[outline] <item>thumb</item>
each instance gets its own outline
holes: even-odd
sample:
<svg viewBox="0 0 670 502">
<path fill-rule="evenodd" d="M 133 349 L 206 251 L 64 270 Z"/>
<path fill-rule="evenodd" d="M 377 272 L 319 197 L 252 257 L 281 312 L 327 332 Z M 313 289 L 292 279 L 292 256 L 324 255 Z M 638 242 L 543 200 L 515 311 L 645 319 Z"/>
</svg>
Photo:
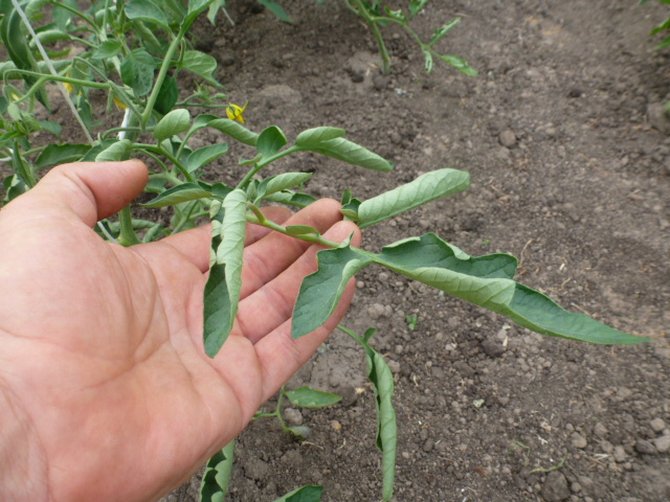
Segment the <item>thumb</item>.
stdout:
<svg viewBox="0 0 670 502">
<path fill-rule="evenodd" d="M 113 214 L 129 204 L 142 190 L 147 181 L 148 175 L 146 166 L 139 160 L 103 162 L 87 162 L 66 164 L 53 168 L 30 192 L 14 201 L 31 206 L 30 211 L 43 211 L 46 206 L 52 210 L 62 210 L 73 214 L 88 226 L 92 226 L 99 220 Z"/>
</svg>

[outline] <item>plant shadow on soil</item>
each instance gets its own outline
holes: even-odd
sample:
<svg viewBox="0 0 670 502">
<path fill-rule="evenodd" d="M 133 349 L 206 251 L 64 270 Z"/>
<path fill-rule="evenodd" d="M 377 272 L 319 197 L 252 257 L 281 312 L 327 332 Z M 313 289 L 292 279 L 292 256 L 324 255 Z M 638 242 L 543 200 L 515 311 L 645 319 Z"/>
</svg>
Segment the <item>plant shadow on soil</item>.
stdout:
<svg viewBox="0 0 670 502">
<path fill-rule="evenodd" d="M 239 0 L 230 6 L 233 28 L 223 18 L 214 30 L 204 22 L 195 33 L 197 47 L 214 55 L 220 63 L 220 77 L 232 102 L 249 101 L 248 122 L 255 131 L 276 123 L 290 135 L 321 124 L 344 127 L 351 137 L 397 163 L 396 172 L 382 176 L 308 154 L 275 166 L 316 172 L 308 192 L 336 198 L 348 187 L 361 199 L 376 194 L 429 170 L 447 166 L 470 170 L 473 181 L 470 192 L 427 206 L 365 232 L 366 247 L 373 249 L 407 236 L 433 231 L 473 255 L 506 250 L 521 258 L 520 281 L 548 292 L 567 308 L 583 311 L 619 328 L 655 338 L 653 343 L 634 347 L 599 347 L 540 337 L 493 315 L 376 268 L 358 275 L 358 292 L 346 323 L 361 332 L 372 325 L 380 330 L 373 343 L 389 360 L 395 375 L 399 442 L 395 501 L 597 501 L 658 502 L 670 499 L 670 346 L 667 339 L 670 309 L 670 138 L 658 130 L 670 127 L 653 114 L 653 106 L 670 99 L 668 54 L 655 52 L 647 31 L 665 16 L 660 6 L 602 0 L 451 1 L 431 2 L 416 24 L 423 35 L 457 14 L 464 21 L 444 40 L 449 52 L 464 56 L 481 74 L 471 79 L 439 65 L 430 76 L 424 73 L 420 52 L 401 33 L 385 32 L 395 67 L 388 77 L 379 73 L 375 44 L 360 21 L 335 0 L 318 7 L 308 0 L 281 2 L 297 21 L 289 26 Z M 295 442 L 268 419 L 252 423 L 239 439 L 229 501 L 270 501 L 304 483 L 323 483 L 325 501 L 376 501 L 381 496 L 380 456 L 375 447 L 374 395 L 365 380 L 364 355 L 345 337 L 336 333 L 288 386 L 310 385 L 344 394 L 343 403 L 331 409 L 292 413 L 292 419 L 310 425 L 311 435 L 306 443 Z M 163 500 L 196 500 L 198 477 Z M 211 177 L 239 178 L 240 168 L 223 164 L 211 170 Z M 409 313 L 418 316 L 414 331 L 404 320 Z M 202 143 L 222 140 L 214 131 Z"/>
</svg>

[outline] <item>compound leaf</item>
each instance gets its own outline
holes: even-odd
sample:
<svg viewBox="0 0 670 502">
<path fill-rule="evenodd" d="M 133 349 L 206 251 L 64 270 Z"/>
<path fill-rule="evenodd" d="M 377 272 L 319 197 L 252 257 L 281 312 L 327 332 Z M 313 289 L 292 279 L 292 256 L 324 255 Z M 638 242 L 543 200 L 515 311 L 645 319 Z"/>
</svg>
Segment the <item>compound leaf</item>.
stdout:
<svg viewBox="0 0 670 502">
<path fill-rule="evenodd" d="M 444 197 L 465 190 L 469 185 L 469 172 L 446 168 L 427 173 L 406 184 L 362 202 L 358 208 L 357 216 L 359 225 L 363 228 L 375 224 L 433 200 Z"/>
<path fill-rule="evenodd" d="M 504 254 L 495 254 L 472 258 L 454 246 L 448 244 L 434 234 L 430 233 L 418 238 L 409 238 L 386 247 L 376 256 L 375 261 L 407 277 L 434 287 L 452 295 L 506 316 L 522 326 L 542 334 L 601 344 L 632 344 L 647 341 L 642 337 L 635 337 L 612 328 L 583 314 L 566 311 L 543 294 L 513 280 L 516 263 L 515 257 Z"/>
<path fill-rule="evenodd" d="M 357 272 L 372 262 L 371 258 L 365 254 L 348 246 L 339 248 L 320 251 L 317 255 L 318 261 L 318 270 L 303 280 L 293 312 L 292 337 L 297 338 L 306 335 L 321 326 L 330 317 L 343 293 L 348 282 Z"/>
<path fill-rule="evenodd" d="M 303 386 L 285 393 L 290 402 L 295 406 L 313 409 L 331 406 L 342 400 L 341 396 L 335 393 L 328 392 L 312 388 L 307 386 Z"/>
<path fill-rule="evenodd" d="M 237 311 L 241 287 L 241 281 L 244 241 L 246 226 L 246 195 L 243 190 L 235 189 L 226 196 L 221 209 L 223 213 L 220 225 L 213 224 L 212 246 L 217 259 L 210 269 L 210 274 L 205 288 L 204 309 L 204 341 L 206 353 L 212 358 L 216 355 L 227 338 L 232 328 Z"/>
</svg>

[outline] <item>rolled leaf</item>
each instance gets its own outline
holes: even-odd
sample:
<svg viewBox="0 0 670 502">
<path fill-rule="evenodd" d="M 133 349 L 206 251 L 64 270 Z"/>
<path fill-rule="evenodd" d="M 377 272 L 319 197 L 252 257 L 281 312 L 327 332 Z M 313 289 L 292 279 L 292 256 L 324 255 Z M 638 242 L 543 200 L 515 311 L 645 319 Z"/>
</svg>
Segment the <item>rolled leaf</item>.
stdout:
<svg viewBox="0 0 670 502">
<path fill-rule="evenodd" d="M 393 169 L 392 164 L 377 154 L 351 141 L 344 138 L 339 137 L 320 143 L 317 147 L 311 148 L 302 148 L 305 150 L 313 151 L 345 162 L 353 165 L 379 171 L 389 171 Z"/>
<path fill-rule="evenodd" d="M 224 200 L 221 211 L 224 213 L 217 233 L 217 225 L 213 225 L 212 246 L 215 252 L 216 260 L 210 269 L 210 274 L 205 288 L 204 309 L 204 343 L 206 352 L 211 358 L 216 355 L 227 338 L 232 328 L 237 311 L 241 287 L 241 281 L 243 254 L 246 223 L 246 195 L 243 190 L 235 189 L 228 194 Z"/>
<path fill-rule="evenodd" d="M 286 392 L 286 396 L 293 405 L 298 407 L 314 409 L 331 406 L 342 400 L 341 396 L 337 394 L 320 390 L 305 386 Z"/>
<path fill-rule="evenodd" d="M 357 212 L 358 225 L 362 228 L 375 224 L 433 200 L 439 199 L 464 190 L 468 187 L 470 178 L 469 173 L 459 170 L 447 168 L 425 173 L 411 182 L 400 186 L 360 203 Z"/>
<path fill-rule="evenodd" d="M 522 326 L 542 334 L 599 344 L 632 344 L 644 342 L 646 338 L 633 336 L 610 327 L 583 314 L 566 311 L 546 296 L 512 279 L 517 261 L 509 255 L 495 254 L 478 257 L 471 257 L 433 234 L 428 233 L 420 238 L 407 239 L 384 248 L 375 261 L 405 276 L 441 290 L 447 293 L 506 316 Z"/>
<path fill-rule="evenodd" d="M 325 142 L 337 138 L 342 137 L 346 134 L 345 130 L 340 128 L 323 126 L 306 130 L 300 133 L 297 137 L 295 141 L 296 146 L 305 149 L 310 149 L 317 148 Z"/>
<path fill-rule="evenodd" d="M 214 128 L 230 136 L 240 142 L 251 146 L 255 146 L 259 136 L 258 134 L 246 128 L 235 121 L 225 118 L 217 118 L 219 119 L 212 120 L 207 123 L 207 126 Z"/>
<path fill-rule="evenodd" d="M 200 487 L 200 502 L 222 502 L 228 493 L 234 458 L 234 451 L 235 441 L 233 440 L 208 460 Z"/>
</svg>

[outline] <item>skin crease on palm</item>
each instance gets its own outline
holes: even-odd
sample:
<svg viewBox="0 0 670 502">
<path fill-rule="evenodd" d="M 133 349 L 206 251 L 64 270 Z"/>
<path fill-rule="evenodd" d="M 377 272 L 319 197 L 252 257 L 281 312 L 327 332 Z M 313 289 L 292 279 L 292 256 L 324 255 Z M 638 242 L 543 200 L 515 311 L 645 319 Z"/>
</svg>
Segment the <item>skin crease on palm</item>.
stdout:
<svg viewBox="0 0 670 502">
<path fill-rule="evenodd" d="M 147 168 L 140 161 L 70 164 L 53 169 L 30 191 L 0 210 L 0 500 L 154 500 L 180 483 L 244 428 L 260 405 L 270 397 L 305 363 L 342 318 L 354 294 L 351 282 L 331 319 L 321 328 L 297 341 L 290 338 L 291 311 L 303 277 L 315 270 L 318 247 L 249 224 L 247 233 L 241 299 L 234 330 L 214 360 L 204 354 L 202 338 L 203 293 L 209 261 L 209 227 L 194 229 L 156 242 L 126 248 L 105 242 L 91 230 L 97 220 L 114 214 L 140 193 L 147 179 Z M 360 232 L 353 223 L 342 221 L 337 201 L 322 200 L 295 214 L 279 206 L 265 209 L 266 216 L 279 223 L 313 225 L 330 240 L 342 241 L 352 234 L 354 245 L 360 242 Z"/>
</svg>

